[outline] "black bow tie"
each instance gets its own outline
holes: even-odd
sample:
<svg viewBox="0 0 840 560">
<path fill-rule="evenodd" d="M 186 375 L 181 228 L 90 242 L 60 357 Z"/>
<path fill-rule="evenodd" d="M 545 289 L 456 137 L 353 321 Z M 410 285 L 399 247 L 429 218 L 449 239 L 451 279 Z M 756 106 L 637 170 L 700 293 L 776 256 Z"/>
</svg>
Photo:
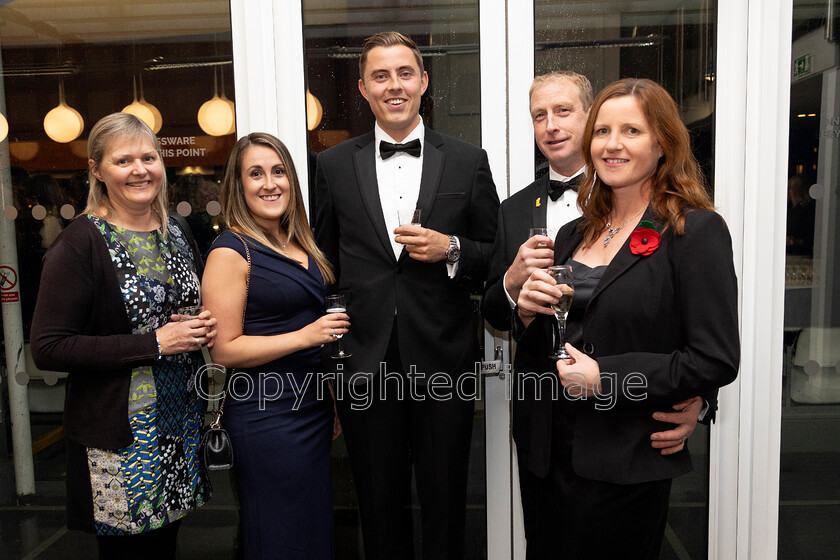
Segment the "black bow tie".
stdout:
<svg viewBox="0 0 840 560">
<path fill-rule="evenodd" d="M 565 191 L 569 189 L 577 191 L 583 174 L 580 174 L 565 182 L 554 180 L 549 180 L 548 194 L 552 201 L 556 201 L 562 196 Z"/>
<path fill-rule="evenodd" d="M 398 152 L 404 152 L 415 157 L 419 157 L 421 154 L 421 143 L 419 139 L 415 139 L 404 144 L 397 143 L 397 144 L 384 141 L 380 141 L 379 147 L 381 156 L 383 160 L 390 158 L 393 155 Z"/>
</svg>

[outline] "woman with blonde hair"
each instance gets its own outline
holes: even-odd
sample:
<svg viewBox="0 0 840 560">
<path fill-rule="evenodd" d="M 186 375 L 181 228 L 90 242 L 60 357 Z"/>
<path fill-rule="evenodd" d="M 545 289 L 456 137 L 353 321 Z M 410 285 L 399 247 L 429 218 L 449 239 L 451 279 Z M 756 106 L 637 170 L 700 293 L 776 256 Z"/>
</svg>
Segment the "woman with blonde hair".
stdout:
<svg viewBox="0 0 840 560">
<path fill-rule="evenodd" d="M 177 531 L 182 517 L 208 500 L 210 489 L 196 454 L 204 412 L 192 375 L 201 363 L 201 346 L 213 346 L 216 321 L 207 310 L 187 317 L 183 308 L 200 306 L 200 257 L 184 222 L 166 214 L 166 178 L 158 141 L 149 127 L 132 115 L 117 113 L 102 118 L 91 130 L 88 142 L 90 190 L 86 209 L 57 238 L 45 256 L 31 336 L 33 356 L 39 369 L 69 371 L 63 428 L 67 442 L 67 495 L 68 527 L 96 533 L 100 559 L 175 559 Z"/>
<path fill-rule="evenodd" d="M 518 298 L 516 338 L 540 349 L 531 361 L 544 371 L 557 371 L 564 391 L 555 402 L 551 431 L 550 495 L 545 522 L 552 532 L 558 557 L 658 559 L 666 523 L 671 479 L 692 470 L 687 449 L 664 455 L 650 445 L 650 434 L 667 428 L 657 420 L 658 411 L 702 393 L 712 403 L 716 389 L 735 380 L 740 357 L 737 309 L 737 289 L 731 239 L 723 219 L 714 210 L 690 146 L 689 135 L 672 98 L 660 85 L 646 79 L 625 79 L 609 85 L 595 97 L 586 125 L 583 146 L 588 171 L 578 198 L 583 216 L 560 229 L 555 242 L 555 265 L 571 265 L 574 295 L 568 315 L 565 348 L 572 358 L 550 362 L 552 306 L 572 290 L 542 270 L 533 272 Z"/>
<path fill-rule="evenodd" d="M 211 246 L 203 279 L 203 297 L 219 319 L 219 335 L 211 354 L 214 361 L 228 368 L 237 368 L 228 385 L 222 424 L 231 435 L 240 508 L 240 521 L 244 556 L 249 559 L 287 558 L 328 559 L 332 557 L 332 518 L 330 468 L 330 440 L 339 434 L 332 398 L 319 377 L 321 346 L 346 333 L 350 324 L 345 313 L 324 314 L 324 300 L 335 275 L 315 243 L 306 216 L 296 172 L 288 150 L 277 138 L 265 133 L 252 133 L 238 140 L 229 156 L 220 198 L 229 231 L 222 233 Z"/>
</svg>

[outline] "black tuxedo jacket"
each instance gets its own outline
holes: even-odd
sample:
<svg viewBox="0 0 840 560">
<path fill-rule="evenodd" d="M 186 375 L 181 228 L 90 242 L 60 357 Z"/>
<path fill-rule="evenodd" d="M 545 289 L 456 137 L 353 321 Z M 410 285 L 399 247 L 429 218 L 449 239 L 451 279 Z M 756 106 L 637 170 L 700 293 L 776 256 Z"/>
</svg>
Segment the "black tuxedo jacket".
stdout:
<svg viewBox="0 0 840 560">
<path fill-rule="evenodd" d="M 321 153 L 318 158 L 315 184 L 316 206 L 314 223 L 316 242 L 334 268 L 337 278 L 333 291 L 346 295 L 351 327 L 344 338 L 346 350 L 353 356 L 342 361 L 345 373 L 366 372 L 377 374 L 396 320 L 403 369 L 407 372 L 412 365 L 427 378 L 438 371 L 456 375 L 474 370 L 478 356 L 477 333 L 470 293 L 471 286 L 481 286 L 487 275 L 499 204 L 485 150 L 427 128 L 425 132 L 422 174 L 417 206 L 422 212 L 421 226 L 459 237 L 461 252 L 456 278 L 449 279 L 445 261 L 426 263 L 412 259 L 405 250 L 395 259 L 390 240 L 394 234 L 387 230 L 378 190 L 373 132 L 346 141 Z"/>
<path fill-rule="evenodd" d="M 502 202 L 499 212 L 498 223 L 489 272 L 482 307 L 484 318 L 497 330 L 506 331 L 511 329 L 512 310 L 504 290 L 504 275 L 516 256 L 521 245 L 529 238 L 530 227 L 546 227 L 546 213 L 549 173 L 545 173 L 531 184 Z"/>
<path fill-rule="evenodd" d="M 736 379 L 740 356 L 737 308 L 737 287 L 730 234 L 722 218 L 716 212 L 697 210 L 687 213 L 685 235 L 674 236 L 649 208 L 642 219 L 654 222 L 662 240 L 658 250 L 647 256 L 631 254 L 628 239 L 609 265 L 586 308 L 583 321 L 583 341 L 579 349 L 596 359 L 602 372 L 603 398 L 574 401 L 561 394 L 559 404 L 574 417 L 572 468 L 583 478 L 621 484 L 629 484 L 675 477 L 692 469 L 687 451 L 664 457 L 650 445 L 650 434 L 672 427 L 652 420 L 651 413 L 698 394 L 706 394 Z M 530 471 L 544 477 L 550 464 L 553 399 L 537 398 L 531 385 L 514 396 L 514 437 Z M 552 342 L 550 331 L 552 317 L 539 316 L 524 330 L 516 317 L 513 334 L 519 343 L 516 357 L 517 383 L 525 372 L 552 372 L 556 375 L 555 363 L 547 358 Z M 582 242 L 578 219 L 561 228 L 555 242 L 555 264 L 565 263 Z"/>
</svg>

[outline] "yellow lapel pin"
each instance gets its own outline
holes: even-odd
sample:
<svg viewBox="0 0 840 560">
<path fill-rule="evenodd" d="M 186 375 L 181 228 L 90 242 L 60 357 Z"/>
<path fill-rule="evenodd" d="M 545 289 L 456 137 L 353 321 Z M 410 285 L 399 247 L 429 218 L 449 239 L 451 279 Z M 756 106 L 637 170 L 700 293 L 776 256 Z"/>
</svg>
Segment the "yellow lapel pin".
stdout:
<svg viewBox="0 0 840 560">
<path fill-rule="evenodd" d="M 541 205 L 541 197 L 539 197 L 536 199 L 536 203 L 535 205 L 536 207 L 540 207 Z"/>
</svg>

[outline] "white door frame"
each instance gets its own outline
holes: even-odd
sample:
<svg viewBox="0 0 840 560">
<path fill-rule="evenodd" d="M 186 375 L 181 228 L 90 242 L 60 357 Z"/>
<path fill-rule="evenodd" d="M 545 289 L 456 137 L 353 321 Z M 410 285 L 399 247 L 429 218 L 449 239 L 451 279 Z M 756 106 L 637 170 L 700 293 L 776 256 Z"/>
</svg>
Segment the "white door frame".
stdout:
<svg viewBox="0 0 840 560">
<path fill-rule="evenodd" d="M 504 200 L 515 191 L 528 185 L 533 179 L 533 134 L 528 106 L 528 89 L 533 78 L 534 58 L 533 2 L 507 2 L 503 0 L 485 0 L 479 3 L 481 100 L 481 128 L 482 146 L 487 152 L 499 199 Z M 489 560 L 520 559 L 525 557 L 525 544 L 517 470 L 510 429 L 510 387 L 512 377 L 508 368 L 504 380 L 487 378 L 485 383 L 487 491 L 487 548 Z M 485 332 L 485 347 L 490 354 L 498 345 L 503 348 L 505 364 L 511 364 L 509 339 L 507 335 L 487 328 Z"/>
<path fill-rule="evenodd" d="M 739 0 L 718 8 L 718 41 L 715 158 L 716 202 L 729 225 L 734 241 L 736 268 L 739 276 L 742 355 L 739 379 L 721 392 L 718 423 L 712 431 L 709 550 L 711 559 L 775 558 L 777 554 L 782 371 L 785 238 L 791 50 L 792 0 Z"/>
<path fill-rule="evenodd" d="M 295 165 L 305 204 L 308 211 L 308 161 L 309 155 L 306 122 L 305 81 L 303 39 L 303 6 L 301 1 L 296 11 L 292 2 L 275 2 L 271 0 L 230 0 L 231 13 L 236 109 L 236 132 L 238 138 L 252 132 L 269 132 L 282 140 L 289 150 Z"/>
</svg>

